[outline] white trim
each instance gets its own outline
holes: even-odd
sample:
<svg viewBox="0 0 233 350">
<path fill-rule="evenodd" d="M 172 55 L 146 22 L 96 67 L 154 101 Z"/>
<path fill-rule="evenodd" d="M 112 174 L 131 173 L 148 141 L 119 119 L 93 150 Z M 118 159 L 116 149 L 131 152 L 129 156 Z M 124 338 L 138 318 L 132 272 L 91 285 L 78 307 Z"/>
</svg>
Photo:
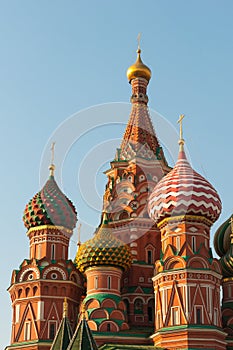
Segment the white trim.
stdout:
<svg viewBox="0 0 233 350">
<path fill-rule="evenodd" d="M 174 306 L 172 307 L 171 308 L 171 325 L 173 326 L 180 325 L 180 307 L 178 306 Z"/>
<path fill-rule="evenodd" d="M 44 301 L 38 301 L 37 306 L 37 320 L 44 320 Z"/>
<path fill-rule="evenodd" d="M 24 327 L 24 340 L 27 341 L 31 339 L 31 323 L 30 321 L 26 321 Z"/>
<path fill-rule="evenodd" d="M 16 304 L 15 307 L 15 323 L 19 323 L 20 319 L 20 304 Z"/>
</svg>

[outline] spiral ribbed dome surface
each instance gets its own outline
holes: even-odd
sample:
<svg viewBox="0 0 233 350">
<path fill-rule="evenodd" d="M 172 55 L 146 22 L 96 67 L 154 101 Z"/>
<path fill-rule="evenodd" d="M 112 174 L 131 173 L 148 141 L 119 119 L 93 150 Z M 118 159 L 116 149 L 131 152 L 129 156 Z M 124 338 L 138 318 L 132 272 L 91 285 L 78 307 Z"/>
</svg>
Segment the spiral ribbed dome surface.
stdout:
<svg viewBox="0 0 233 350">
<path fill-rule="evenodd" d="M 71 230 L 75 227 L 77 220 L 77 213 L 75 208 L 73 204 L 62 192 L 59 188 L 53 176 L 50 176 L 48 180 L 44 186 L 29 202 L 26 206 L 24 212 L 23 218 L 24 224 L 27 229 L 43 225 L 47 225 L 62 226 L 66 228 Z"/>
<path fill-rule="evenodd" d="M 76 256 L 76 261 L 77 267 L 82 273 L 88 268 L 93 266 L 106 265 L 114 266 L 119 267 L 125 270 L 129 268 L 131 264 L 132 258 L 129 248 L 124 242 L 116 238 L 111 232 L 111 230 L 107 224 L 102 224 L 97 232 L 94 237 L 86 242 L 80 246 Z"/>
<path fill-rule="evenodd" d="M 148 212 L 150 217 L 156 222 L 158 222 L 168 217 L 183 215 L 192 215 L 205 217 L 213 223 L 217 220 L 221 212 L 221 201 L 216 191 L 210 183 L 202 176 L 192 169 L 186 157 L 184 150 L 180 150 L 178 160 L 175 166 L 155 187 L 149 198 L 148 205 Z"/>
</svg>

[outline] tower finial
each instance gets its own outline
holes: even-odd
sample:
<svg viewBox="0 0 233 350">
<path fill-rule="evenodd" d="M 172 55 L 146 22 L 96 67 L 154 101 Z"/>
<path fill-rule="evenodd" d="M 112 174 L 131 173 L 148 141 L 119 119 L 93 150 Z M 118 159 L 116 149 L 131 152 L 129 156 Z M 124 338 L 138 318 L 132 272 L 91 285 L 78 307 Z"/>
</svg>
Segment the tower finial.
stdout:
<svg viewBox="0 0 233 350">
<path fill-rule="evenodd" d="M 63 317 L 67 317 L 68 313 L 68 308 L 67 297 L 64 298 L 63 307 Z"/>
<path fill-rule="evenodd" d="M 78 231 L 78 241 L 77 245 L 78 247 L 79 248 L 81 244 L 81 228 L 82 224 L 80 223 L 79 222 Z"/>
<path fill-rule="evenodd" d="M 183 148 L 185 142 L 183 138 L 183 122 L 182 122 L 185 116 L 186 115 L 182 114 L 179 116 L 179 120 L 176 122 L 180 124 L 180 137 L 178 142 L 180 146 L 180 150 L 183 151 L 184 146 Z"/>
<path fill-rule="evenodd" d="M 137 37 L 138 45 L 137 53 L 140 53 L 141 51 L 140 47 L 141 33 L 139 33 Z"/>
<path fill-rule="evenodd" d="M 84 301 L 81 305 L 81 320 L 87 319 L 86 318 L 85 316 L 86 308 Z"/>
<path fill-rule="evenodd" d="M 51 162 L 49 168 L 50 172 L 50 176 L 54 176 L 55 165 L 54 164 L 54 156 L 55 142 L 52 142 L 51 149 L 50 147 L 51 153 Z"/>
</svg>

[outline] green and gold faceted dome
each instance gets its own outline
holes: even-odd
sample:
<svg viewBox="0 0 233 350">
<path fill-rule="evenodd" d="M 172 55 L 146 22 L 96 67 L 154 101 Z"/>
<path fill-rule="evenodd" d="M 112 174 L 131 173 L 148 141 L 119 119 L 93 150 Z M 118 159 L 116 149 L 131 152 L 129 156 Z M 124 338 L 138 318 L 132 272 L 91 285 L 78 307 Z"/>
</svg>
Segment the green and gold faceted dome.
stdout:
<svg viewBox="0 0 233 350">
<path fill-rule="evenodd" d="M 150 68 L 145 65 L 142 61 L 141 56 L 141 50 L 142 49 L 138 48 L 137 53 L 137 59 L 135 63 L 128 68 L 127 73 L 127 77 L 130 83 L 132 79 L 139 78 L 143 78 L 147 80 L 149 83 L 149 81 L 151 77 L 151 72 Z"/>
<path fill-rule="evenodd" d="M 105 215 L 102 223 L 97 232 L 93 238 L 84 243 L 80 246 L 76 256 L 76 260 L 77 268 L 82 272 L 91 267 L 96 266 L 113 266 L 122 268 L 123 270 L 127 270 L 131 266 L 132 258 L 128 245 L 122 241 L 118 239 L 112 234 L 111 229 L 108 224 L 108 221 Z"/>
</svg>

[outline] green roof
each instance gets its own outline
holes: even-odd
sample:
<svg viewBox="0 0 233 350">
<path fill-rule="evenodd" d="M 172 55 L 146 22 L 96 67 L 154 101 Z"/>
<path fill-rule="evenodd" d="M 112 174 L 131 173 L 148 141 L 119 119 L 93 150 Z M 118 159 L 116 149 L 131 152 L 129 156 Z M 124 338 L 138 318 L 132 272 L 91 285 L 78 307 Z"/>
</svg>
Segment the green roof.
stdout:
<svg viewBox="0 0 233 350">
<path fill-rule="evenodd" d="M 68 350 L 98 350 L 98 348 L 96 344 L 91 331 L 85 318 L 79 322 L 79 323 L 76 329 L 73 337 L 67 349 Z"/>
<path fill-rule="evenodd" d="M 73 334 L 68 318 L 65 316 L 64 316 L 61 322 L 58 330 L 52 345 L 51 348 L 51 350 L 66 350 L 71 340 Z"/>
<path fill-rule="evenodd" d="M 85 298 L 85 304 L 88 300 L 93 299 L 99 300 L 100 304 L 106 299 L 110 299 L 114 300 L 117 304 L 121 301 L 121 297 L 118 296 L 114 294 L 108 293 L 98 293 L 96 294 L 92 294 Z"/>
<path fill-rule="evenodd" d="M 134 350 L 151 350 L 149 349 L 158 350 L 162 350 L 162 348 L 160 348 L 148 345 L 131 345 L 113 344 L 105 344 L 98 349 L 100 350 Z"/>
</svg>

